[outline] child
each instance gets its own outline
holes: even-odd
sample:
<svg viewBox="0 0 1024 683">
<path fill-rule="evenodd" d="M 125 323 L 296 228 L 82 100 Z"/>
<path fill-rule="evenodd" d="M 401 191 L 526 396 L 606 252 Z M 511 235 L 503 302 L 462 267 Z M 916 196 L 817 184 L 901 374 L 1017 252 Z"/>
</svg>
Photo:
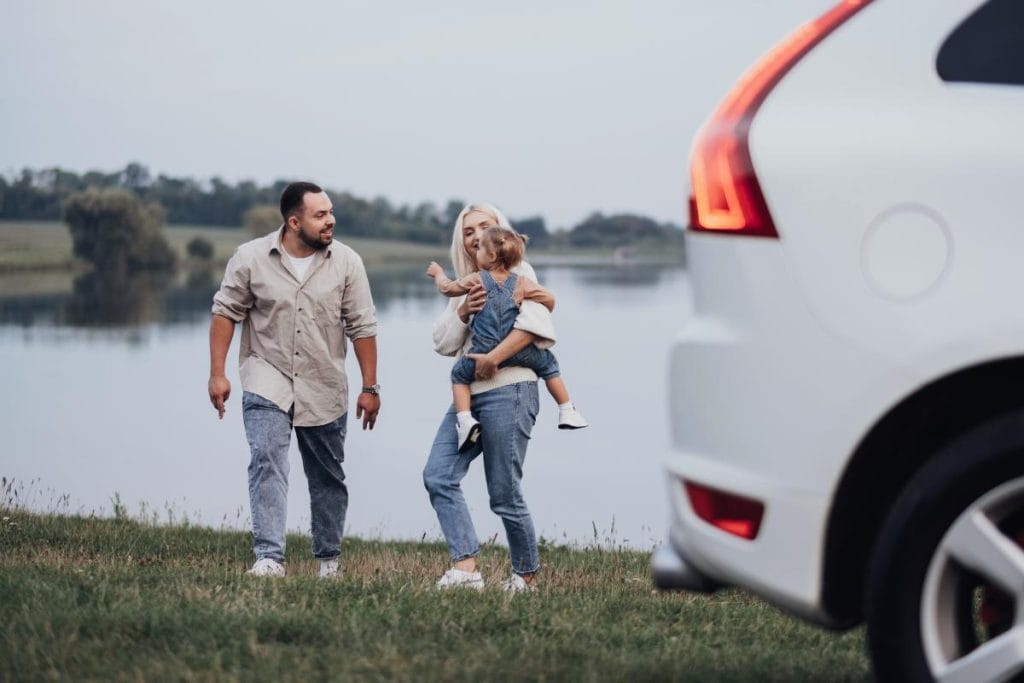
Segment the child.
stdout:
<svg viewBox="0 0 1024 683">
<path fill-rule="evenodd" d="M 442 267 L 434 261 L 430 263 L 426 274 L 434 279 L 440 292 L 449 297 L 465 295 L 475 284 L 483 284 L 487 294 L 486 302 L 470 323 L 474 338 L 469 353 L 488 353 L 511 332 L 522 299 L 534 300 L 553 311 L 554 297 L 550 292 L 531 280 L 510 271 L 522 261 L 525 239 L 510 229 L 495 226 L 486 229 L 479 240 L 476 257 L 479 272 L 454 281 L 447 278 Z M 501 364 L 528 367 L 545 380 L 548 390 L 559 405 L 559 429 L 579 429 L 589 425 L 572 403 L 554 355 L 531 344 Z M 480 425 L 470 412 L 471 397 L 469 385 L 474 379 L 475 361 L 465 357 L 457 361 L 451 373 L 460 453 L 466 451 L 476 443 L 480 435 Z"/>
</svg>

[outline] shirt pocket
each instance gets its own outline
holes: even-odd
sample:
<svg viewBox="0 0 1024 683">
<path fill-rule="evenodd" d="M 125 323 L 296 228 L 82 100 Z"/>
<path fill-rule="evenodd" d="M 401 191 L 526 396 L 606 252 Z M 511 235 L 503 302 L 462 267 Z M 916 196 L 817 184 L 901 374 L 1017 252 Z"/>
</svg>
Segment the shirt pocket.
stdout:
<svg viewBox="0 0 1024 683">
<path fill-rule="evenodd" d="M 335 327 L 341 324 L 341 302 L 340 298 L 336 293 L 332 292 L 331 294 L 321 296 L 314 302 L 314 314 L 316 322 L 320 327 Z"/>
</svg>

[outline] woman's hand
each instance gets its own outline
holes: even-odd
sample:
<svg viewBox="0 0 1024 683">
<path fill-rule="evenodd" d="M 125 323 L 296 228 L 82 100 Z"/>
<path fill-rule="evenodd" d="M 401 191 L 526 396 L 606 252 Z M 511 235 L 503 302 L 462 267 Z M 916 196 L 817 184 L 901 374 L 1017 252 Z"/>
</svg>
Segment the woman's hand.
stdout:
<svg viewBox="0 0 1024 683">
<path fill-rule="evenodd" d="M 463 323 L 468 323 L 470 316 L 482 310 L 486 297 L 486 292 L 482 284 L 476 284 L 471 288 L 464 301 L 457 309 L 458 314 Z"/>
<path fill-rule="evenodd" d="M 498 361 L 489 353 L 487 354 L 466 354 L 467 358 L 475 361 L 475 380 L 487 380 L 493 377 L 498 368 Z"/>
</svg>

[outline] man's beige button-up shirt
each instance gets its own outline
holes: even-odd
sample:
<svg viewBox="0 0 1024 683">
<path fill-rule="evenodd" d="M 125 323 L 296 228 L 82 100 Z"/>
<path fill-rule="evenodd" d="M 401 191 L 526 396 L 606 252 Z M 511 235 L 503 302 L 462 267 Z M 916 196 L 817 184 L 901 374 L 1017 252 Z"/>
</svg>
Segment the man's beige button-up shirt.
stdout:
<svg viewBox="0 0 1024 683">
<path fill-rule="evenodd" d="M 300 281 L 280 242 L 283 232 L 279 230 L 241 245 L 229 261 L 221 287 L 214 297 L 212 313 L 243 324 L 239 357 L 242 388 L 272 401 L 287 413 L 294 406 L 293 425 L 298 426 L 317 426 L 332 422 L 347 411 L 348 387 L 345 369 L 347 338 L 352 340 L 376 336 L 377 326 L 371 293 L 362 259 L 351 248 L 335 240 L 326 249 L 316 252 L 304 280 Z"/>
</svg>

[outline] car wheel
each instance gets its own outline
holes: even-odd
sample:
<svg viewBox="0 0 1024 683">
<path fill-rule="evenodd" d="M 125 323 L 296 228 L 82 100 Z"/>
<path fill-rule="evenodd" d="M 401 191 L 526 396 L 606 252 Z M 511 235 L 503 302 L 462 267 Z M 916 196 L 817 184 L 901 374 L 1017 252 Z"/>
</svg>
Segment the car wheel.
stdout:
<svg viewBox="0 0 1024 683">
<path fill-rule="evenodd" d="M 976 429 L 946 447 L 916 475 L 897 500 L 885 522 L 869 565 L 866 608 L 869 644 L 876 674 L 881 681 L 1012 681 L 1024 671 L 1024 413 L 999 418 Z"/>
</svg>

